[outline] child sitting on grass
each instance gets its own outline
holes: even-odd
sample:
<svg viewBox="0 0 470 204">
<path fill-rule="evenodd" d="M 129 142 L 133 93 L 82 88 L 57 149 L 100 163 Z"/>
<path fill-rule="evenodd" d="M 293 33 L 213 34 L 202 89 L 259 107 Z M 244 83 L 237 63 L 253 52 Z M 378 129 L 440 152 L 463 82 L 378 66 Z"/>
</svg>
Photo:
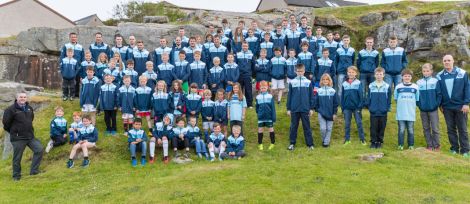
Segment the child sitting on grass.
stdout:
<svg viewBox="0 0 470 204">
<path fill-rule="evenodd" d="M 76 112 L 78 111 L 74 112 L 73 113 L 73 123 L 71 123 L 69 130 L 69 144 L 75 144 L 77 141 L 78 143 L 78 133 L 79 129 L 83 127 L 81 115 L 81 112 Z"/>
<path fill-rule="evenodd" d="M 221 133 L 221 129 L 220 124 L 216 123 L 214 123 L 213 128 L 214 126 L 213 132 L 210 136 L 209 139 L 208 146 L 210 158 L 210 161 L 214 161 L 215 159 L 215 154 L 219 154 L 219 160 L 223 160 L 223 157 L 222 159 L 221 154 L 225 152 L 226 144 L 225 140 L 226 142 L 225 136 Z"/>
<path fill-rule="evenodd" d="M 54 147 L 60 146 L 65 144 L 66 143 L 67 131 L 67 122 L 65 118 L 63 117 L 64 115 L 64 109 L 60 106 L 59 106 L 55 108 L 55 116 L 52 120 L 50 124 L 50 136 L 51 140 L 48 143 L 45 151 L 47 153 Z"/>
<path fill-rule="evenodd" d="M 190 117 L 189 120 L 187 128 L 188 130 L 188 138 L 191 144 L 195 146 L 197 156 L 199 157 L 197 158 L 202 158 L 203 154 L 208 160 L 208 155 L 205 142 L 204 141 L 201 137 L 201 133 L 199 128 L 196 124 L 196 122 L 197 122 L 195 117 Z"/>
<path fill-rule="evenodd" d="M 133 129 L 129 130 L 128 133 L 128 140 L 131 157 L 131 165 L 136 168 L 137 164 L 136 153 L 137 149 L 140 149 L 141 153 L 141 166 L 145 166 L 146 163 L 147 137 L 144 130 L 141 129 L 142 125 L 142 121 L 140 118 L 136 118 L 136 119 L 133 124 Z"/>
<path fill-rule="evenodd" d="M 178 149 L 185 149 L 184 157 L 185 159 L 189 159 L 190 155 L 189 154 L 189 141 L 190 143 L 187 133 L 188 135 L 188 130 L 185 126 L 185 122 L 184 117 L 180 117 L 176 119 L 176 127 L 173 128 L 173 131 L 172 142 L 175 158 L 181 157 L 178 151 Z"/>
<path fill-rule="evenodd" d="M 156 122 L 152 137 L 149 144 L 150 152 L 150 164 L 154 163 L 155 151 L 155 149 L 156 143 L 163 148 L 163 155 L 162 160 L 166 165 L 169 161 L 168 153 L 169 143 L 170 139 L 171 141 L 172 131 L 172 125 L 173 115 L 171 114 L 166 114 L 163 118 L 162 122 Z"/>
<path fill-rule="evenodd" d="M 83 123 L 83 127 L 79 130 L 78 139 L 78 143 L 74 145 L 71 151 L 68 162 L 67 163 L 67 168 L 73 168 L 74 164 L 73 160 L 77 151 L 77 150 L 81 149 L 82 150 L 84 159 L 82 165 L 84 168 L 89 166 L 90 162 L 89 160 L 88 149 L 96 147 L 96 143 L 98 139 L 98 130 L 91 123 L 91 116 L 89 115 L 84 115 L 82 121 Z"/>
<path fill-rule="evenodd" d="M 225 152 L 220 155 L 224 159 L 241 159 L 241 158 L 246 156 L 244 149 L 245 145 L 245 141 L 243 136 L 241 134 L 241 127 L 238 125 L 234 125 L 232 129 L 232 134 L 227 140 L 227 148 Z"/>
</svg>

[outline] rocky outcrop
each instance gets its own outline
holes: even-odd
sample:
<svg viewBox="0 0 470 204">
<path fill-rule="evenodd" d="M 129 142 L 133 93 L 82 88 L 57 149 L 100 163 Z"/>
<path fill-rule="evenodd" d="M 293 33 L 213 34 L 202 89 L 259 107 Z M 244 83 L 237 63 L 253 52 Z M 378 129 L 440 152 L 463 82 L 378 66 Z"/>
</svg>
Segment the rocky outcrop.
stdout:
<svg viewBox="0 0 470 204">
<path fill-rule="evenodd" d="M 169 23 L 169 18 L 166 16 L 144 16 L 143 18 L 143 22 L 146 23 L 155 23 L 162 24 Z"/>
<path fill-rule="evenodd" d="M 392 11 L 388 12 L 380 12 L 382 13 L 377 12 L 373 12 L 366 15 L 362 16 L 359 18 L 360 22 L 364 24 L 364 25 L 371 26 L 383 21 L 397 20 L 401 12 L 397 11 Z"/>
<path fill-rule="evenodd" d="M 336 28 L 341 27 L 345 25 L 343 21 L 339 19 L 334 16 L 330 15 L 331 16 L 322 17 L 316 16 L 315 19 L 315 25 L 319 26 L 323 26 L 329 28 Z"/>
</svg>

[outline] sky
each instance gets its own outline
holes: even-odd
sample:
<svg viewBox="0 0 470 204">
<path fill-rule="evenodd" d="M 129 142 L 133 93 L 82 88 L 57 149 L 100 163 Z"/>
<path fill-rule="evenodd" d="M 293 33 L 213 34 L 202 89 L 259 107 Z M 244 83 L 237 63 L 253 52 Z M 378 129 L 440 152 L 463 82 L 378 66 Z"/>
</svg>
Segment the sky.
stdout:
<svg viewBox="0 0 470 204">
<path fill-rule="evenodd" d="M 70 5 L 73 0 L 39 0 L 68 18 L 73 21 L 75 21 L 84 17 L 94 14 L 98 14 L 101 20 L 106 20 L 112 17 L 112 11 L 114 6 L 123 2 L 127 2 L 130 0 L 80 0 L 78 4 Z M 227 2 L 236 2 L 238 4 L 230 5 L 233 9 L 241 12 L 246 11 L 247 5 L 249 3 L 258 2 L 253 0 L 167 0 L 167 1 L 176 5 L 184 5 L 188 7 L 209 7 L 213 10 L 221 10 L 221 8 L 227 7 Z M 391 3 L 399 0 L 348 0 L 353 1 L 367 3 L 372 4 Z M 10 1 L 11 0 L 0 0 L 0 4 Z M 160 0 L 146 0 L 145 1 L 157 2 Z"/>
</svg>

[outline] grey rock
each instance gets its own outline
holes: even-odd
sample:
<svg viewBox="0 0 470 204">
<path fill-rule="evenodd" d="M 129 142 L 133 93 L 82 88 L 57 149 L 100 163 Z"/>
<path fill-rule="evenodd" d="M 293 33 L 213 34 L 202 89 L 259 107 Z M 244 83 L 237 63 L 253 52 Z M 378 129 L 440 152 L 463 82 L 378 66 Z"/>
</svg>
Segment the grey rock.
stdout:
<svg viewBox="0 0 470 204">
<path fill-rule="evenodd" d="M 400 45 L 407 40 L 408 33 L 407 20 L 405 19 L 398 19 L 396 20 L 391 22 L 385 25 L 378 28 L 377 30 L 377 34 L 376 38 L 377 40 L 376 47 L 380 49 L 384 49 L 387 45 L 387 41 L 390 36 L 397 36 L 399 40 Z"/>
<path fill-rule="evenodd" d="M 454 11 L 449 11 L 441 14 L 439 17 L 439 23 L 441 27 L 452 26 L 450 25 L 456 24 L 460 24 L 464 23 L 466 14 L 468 14 L 464 11 L 458 11 L 452 10 Z"/>
<path fill-rule="evenodd" d="M 315 25 L 319 26 L 323 26 L 328 28 L 332 28 L 344 26 L 344 22 L 343 21 L 339 19 L 334 16 L 330 15 L 331 16 L 323 17 L 315 16 Z"/>
<path fill-rule="evenodd" d="M 10 134 L 8 132 L 4 131 L 3 144 L 2 160 L 4 160 L 8 159 L 11 154 L 12 154 L 13 150 L 12 143 L 11 145 L 10 138 Z"/>
<path fill-rule="evenodd" d="M 366 15 L 360 17 L 360 22 L 364 24 L 369 26 L 374 25 L 382 21 L 383 17 L 381 13 L 370 13 Z"/>
<path fill-rule="evenodd" d="M 359 155 L 360 160 L 364 161 L 371 162 L 375 161 L 384 157 L 384 153 L 380 152 L 379 153 L 375 153 L 365 154 Z"/>
<path fill-rule="evenodd" d="M 185 164 L 193 162 L 193 160 L 191 159 L 187 159 L 183 157 L 176 157 L 178 158 L 173 158 L 172 161 L 177 164 Z"/>
<path fill-rule="evenodd" d="M 166 16 L 144 16 L 143 19 L 143 23 L 155 23 L 162 24 L 169 23 L 169 18 Z"/>
<path fill-rule="evenodd" d="M 382 12 L 383 21 L 384 20 L 388 20 L 386 21 L 394 20 L 398 19 L 398 18 L 400 15 L 400 11 L 391 11 L 389 12 Z"/>
</svg>

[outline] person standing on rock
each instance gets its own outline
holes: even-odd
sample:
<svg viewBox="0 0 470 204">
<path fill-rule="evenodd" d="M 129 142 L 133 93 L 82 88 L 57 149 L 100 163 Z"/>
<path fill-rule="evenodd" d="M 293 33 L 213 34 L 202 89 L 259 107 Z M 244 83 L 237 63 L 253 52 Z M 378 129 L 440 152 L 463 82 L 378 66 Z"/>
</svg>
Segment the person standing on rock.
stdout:
<svg viewBox="0 0 470 204">
<path fill-rule="evenodd" d="M 73 49 L 73 57 L 76 61 L 80 63 L 84 61 L 85 61 L 85 51 L 82 45 L 78 43 L 78 36 L 76 33 L 73 32 L 69 33 L 69 38 L 70 42 L 65 44 L 61 49 L 60 58 L 58 59 L 62 59 L 66 58 L 67 49 Z M 78 74 L 75 79 L 76 82 L 74 86 L 75 86 L 75 90 L 79 90 L 80 82 L 81 77 Z M 78 92 L 76 92 L 74 96 L 74 97 L 78 98 L 79 96 Z"/>
<path fill-rule="evenodd" d="M 33 108 L 27 103 L 27 94 L 24 92 L 18 92 L 14 104 L 7 108 L 4 113 L 3 121 L 4 130 L 10 133 L 10 138 L 13 148 L 13 179 L 18 182 L 21 178 L 21 162 L 24 151 L 27 145 L 32 150 L 33 154 L 32 164 L 31 166 L 30 175 L 35 175 L 39 173 L 39 168 L 43 155 L 43 147 L 38 139 L 35 138 L 33 124 L 34 115 Z"/>
<path fill-rule="evenodd" d="M 450 150 L 452 154 L 460 153 L 466 158 L 470 158 L 469 151 L 469 146 L 467 128 L 467 124 L 470 99 L 470 90 L 468 73 L 464 70 L 454 65 L 454 58 L 450 55 L 445 55 L 443 58 L 444 70 L 440 71 L 436 76 L 439 81 L 442 95 L 441 110 L 443 112 L 447 127 L 447 132 L 449 140 L 451 146 Z"/>
</svg>

